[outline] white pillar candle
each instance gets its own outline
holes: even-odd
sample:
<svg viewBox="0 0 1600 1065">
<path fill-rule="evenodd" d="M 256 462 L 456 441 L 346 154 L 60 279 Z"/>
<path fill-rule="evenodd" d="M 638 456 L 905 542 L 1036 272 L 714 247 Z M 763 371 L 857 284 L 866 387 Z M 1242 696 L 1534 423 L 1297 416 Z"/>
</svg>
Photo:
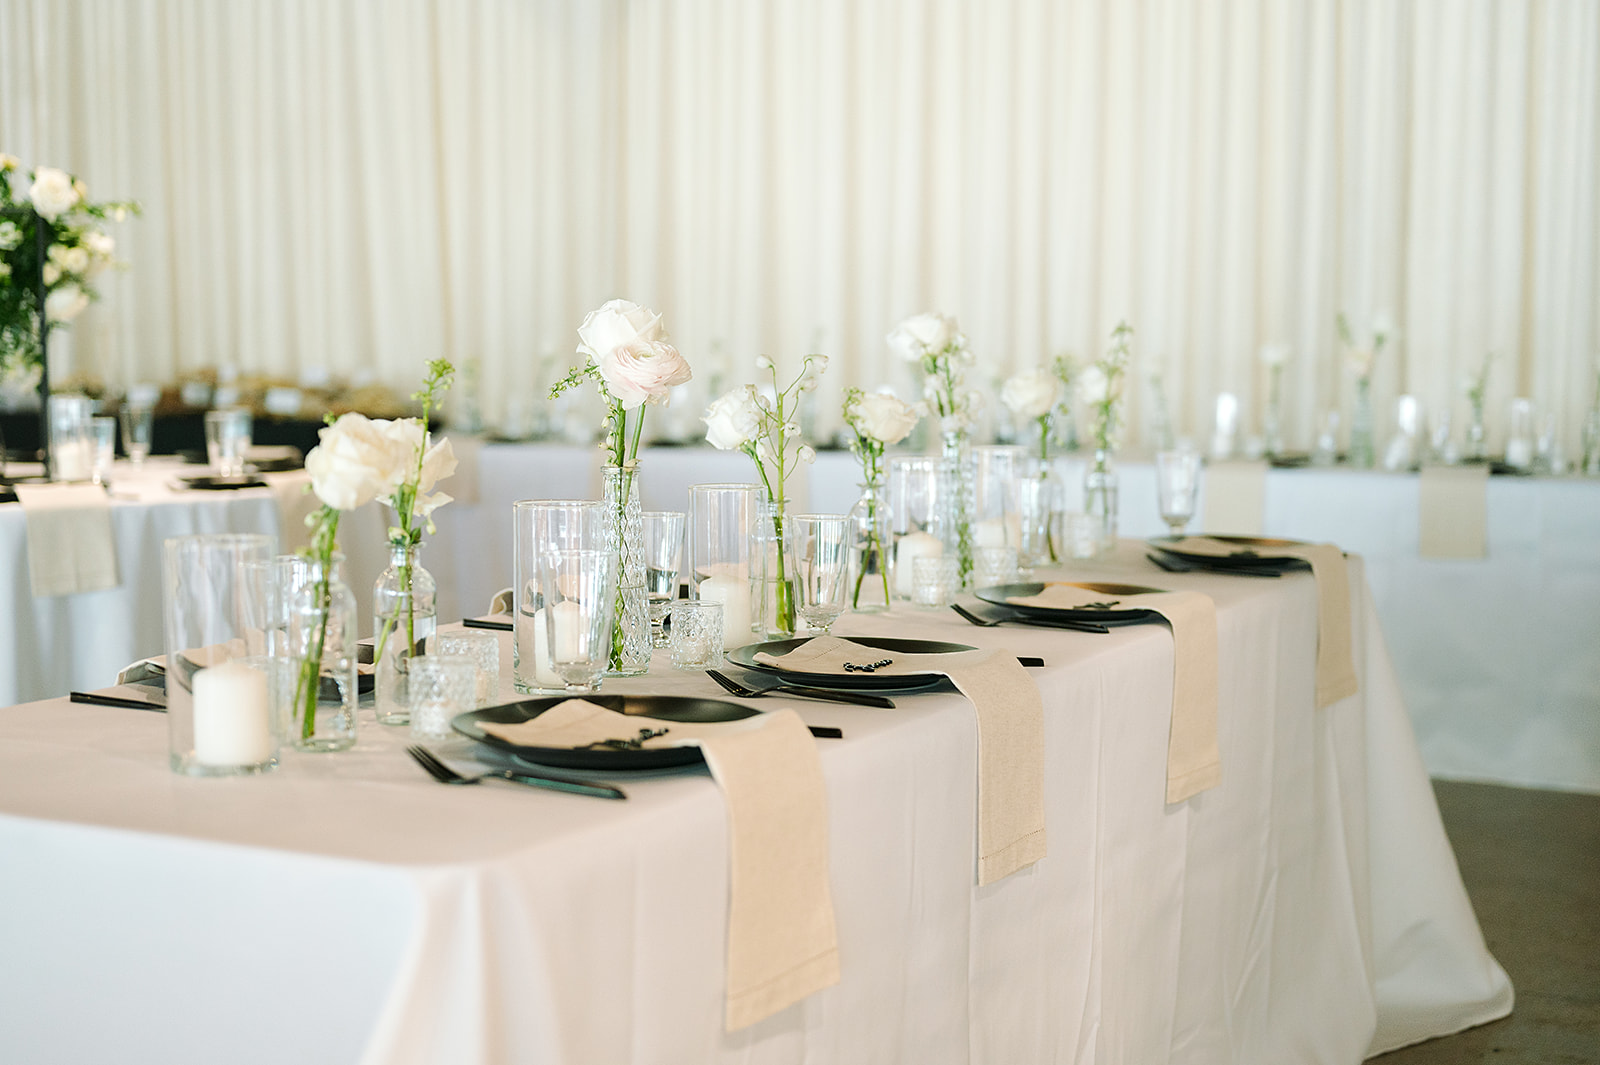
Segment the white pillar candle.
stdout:
<svg viewBox="0 0 1600 1065">
<path fill-rule="evenodd" d="M 701 580 L 698 589 L 698 598 L 703 601 L 723 603 L 724 651 L 753 643 L 750 581 L 745 577 L 716 575 Z"/>
<path fill-rule="evenodd" d="M 914 532 L 901 537 L 896 545 L 894 586 L 897 597 L 907 599 L 911 598 L 913 586 L 913 563 L 916 558 L 943 556 L 943 544 L 939 539 L 925 532 Z"/>
<path fill-rule="evenodd" d="M 52 454 L 56 478 L 65 481 L 89 480 L 92 473 L 92 446 L 83 441 L 67 440 L 53 445 Z"/>
<path fill-rule="evenodd" d="M 195 759 L 202 764 L 222 766 L 249 766 L 267 762 L 273 755 L 269 715 L 267 676 L 262 672 L 232 661 L 199 670 L 194 675 L 192 689 Z"/>
<path fill-rule="evenodd" d="M 584 640 L 583 623 L 583 612 L 577 602 L 565 600 L 550 607 L 550 624 L 554 626 L 555 652 L 553 662 L 578 662 L 583 656 Z"/>
<path fill-rule="evenodd" d="M 994 518 L 975 523 L 972 528 L 973 544 L 976 548 L 989 547 L 1002 547 L 1007 546 L 1007 531 L 1005 522 L 999 518 Z"/>
</svg>

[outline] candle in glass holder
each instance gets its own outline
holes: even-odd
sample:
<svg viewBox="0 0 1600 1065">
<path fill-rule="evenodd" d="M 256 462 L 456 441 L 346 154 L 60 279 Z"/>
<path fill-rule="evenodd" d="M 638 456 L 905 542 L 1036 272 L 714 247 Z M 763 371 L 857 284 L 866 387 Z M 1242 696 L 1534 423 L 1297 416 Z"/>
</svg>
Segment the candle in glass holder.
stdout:
<svg viewBox="0 0 1600 1065">
<path fill-rule="evenodd" d="M 266 674 L 236 662 L 225 662 L 219 665 L 199 670 L 193 676 L 194 751 L 197 762 L 213 766 L 256 765 L 269 761 L 273 756 Z"/>
<path fill-rule="evenodd" d="M 913 588 L 913 565 L 916 558 L 943 556 L 943 544 L 936 536 L 920 531 L 902 536 L 896 544 L 895 592 L 899 598 L 911 599 Z"/>
<path fill-rule="evenodd" d="M 698 598 L 703 601 L 723 603 L 723 645 L 726 650 L 752 643 L 753 638 L 750 583 L 747 577 L 715 575 L 701 579 L 698 588 Z"/>
<path fill-rule="evenodd" d="M 585 618 L 581 607 L 576 601 L 565 600 L 550 607 L 550 624 L 554 625 L 555 662 L 576 662 L 582 657 Z"/>
</svg>

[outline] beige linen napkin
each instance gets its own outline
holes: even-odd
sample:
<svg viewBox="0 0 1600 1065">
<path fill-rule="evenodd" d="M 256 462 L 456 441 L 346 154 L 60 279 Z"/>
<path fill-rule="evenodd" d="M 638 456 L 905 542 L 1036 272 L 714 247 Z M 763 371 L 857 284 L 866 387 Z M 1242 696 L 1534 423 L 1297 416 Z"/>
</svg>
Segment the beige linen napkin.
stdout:
<svg viewBox="0 0 1600 1065">
<path fill-rule="evenodd" d="M 1342 550 L 1335 544 L 1315 544 L 1278 540 L 1263 540 L 1259 543 L 1226 541 L 1209 537 L 1188 537 L 1170 546 L 1182 552 L 1225 558 L 1243 551 L 1252 551 L 1263 556 L 1300 558 L 1310 563 L 1317 588 L 1319 605 L 1316 680 L 1316 705 L 1320 709 L 1357 693 L 1359 689 L 1353 663 L 1350 606 L 1347 565 Z"/>
<path fill-rule="evenodd" d="M 1112 603 L 1116 609 L 1146 609 L 1161 614 L 1170 623 L 1174 644 L 1174 682 L 1170 724 L 1166 788 L 1166 803 L 1178 803 L 1220 783 L 1221 767 L 1217 736 L 1218 691 L 1218 641 L 1215 603 L 1210 597 L 1195 591 L 1160 591 L 1117 595 L 1109 594 L 1106 589 L 1053 581 L 1039 595 L 1008 598 L 1008 602 L 1018 605 L 1070 610 L 1091 603 Z"/>
<path fill-rule="evenodd" d="M 730 900 L 725 1024 L 729 1031 L 747 1027 L 840 980 L 836 929 L 829 882 L 826 794 L 814 740 L 798 715 L 787 709 L 722 723 L 684 723 L 620 714 L 579 698 L 558 704 L 529 721 L 512 725 L 483 724 L 484 731 L 522 746 L 577 747 L 600 740 L 637 738 L 641 728 L 667 728 L 668 733 L 645 742 L 647 746 L 698 746 L 724 794 L 728 812 L 730 847 Z"/>
<path fill-rule="evenodd" d="M 1424 467 L 1421 472 L 1419 486 L 1419 555 L 1425 558 L 1460 559 L 1478 559 L 1486 557 L 1487 539 L 1486 533 L 1487 513 L 1486 490 L 1489 472 L 1486 464 L 1447 467 Z"/>
<path fill-rule="evenodd" d="M 756 660 L 780 669 L 846 675 L 845 663 L 870 664 L 889 657 L 893 662 L 874 671 L 879 675 L 946 675 L 973 704 L 977 714 L 979 745 L 978 788 L 978 884 L 989 884 L 1042 859 L 1046 853 L 1043 789 L 1044 738 L 1042 704 L 1036 685 L 1012 654 L 997 650 L 976 650 L 946 654 L 909 654 L 875 649 L 832 636 L 819 636 L 781 657 L 758 651 Z"/>
<path fill-rule="evenodd" d="M 107 589 L 120 584 L 109 501 L 105 489 L 97 485 L 18 485 L 14 487 L 26 517 L 29 565 L 32 595 L 36 597 L 68 595 Z"/>
<path fill-rule="evenodd" d="M 1204 527 L 1219 532 L 1247 535 L 1258 535 L 1263 527 L 1266 477 L 1268 465 L 1265 461 L 1225 461 L 1208 464 L 1204 480 Z"/>
<path fill-rule="evenodd" d="M 306 523 L 308 518 L 321 504 L 317 496 L 310 491 L 311 475 L 303 470 L 263 475 L 271 490 L 279 512 L 280 532 L 280 552 L 289 554 L 310 545 L 310 532 Z"/>
</svg>

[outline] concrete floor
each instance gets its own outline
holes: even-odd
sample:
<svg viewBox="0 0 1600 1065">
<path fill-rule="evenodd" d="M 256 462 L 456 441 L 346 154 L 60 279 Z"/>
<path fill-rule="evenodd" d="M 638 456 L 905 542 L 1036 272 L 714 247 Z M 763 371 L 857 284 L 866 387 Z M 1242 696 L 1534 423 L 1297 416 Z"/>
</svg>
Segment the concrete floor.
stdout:
<svg viewBox="0 0 1600 1065">
<path fill-rule="evenodd" d="M 1489 947 L 1509 974 L 1517 995 L 1513 1014 L 1500 1021 L 1371 1059 L 1379 1065 L 1463 1065 L 1480 1062 L 1512 1065 L 1595 1065 L 1600 1062 L 1600 796 L 1438 781 L 1434 784 L 1444 822 Z"/>
</svg>

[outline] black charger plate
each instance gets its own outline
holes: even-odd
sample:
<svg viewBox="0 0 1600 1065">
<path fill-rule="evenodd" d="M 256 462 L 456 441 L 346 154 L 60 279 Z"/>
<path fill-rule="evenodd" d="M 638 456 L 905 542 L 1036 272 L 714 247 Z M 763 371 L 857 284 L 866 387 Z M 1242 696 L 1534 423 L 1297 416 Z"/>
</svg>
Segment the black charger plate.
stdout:
<svg viewBox="0 0 1600 1065">
<path fill-rule="evenodd" d="M 525 761 L 559 768 L 608 771 L 650 770 L 700 764 L 704 759 L 698 747 L 667 747 L 620 750 L 612 748 L 573 749 L 518 745 L 491 735 L 482 728 L 483 723 L 516 724 L 531 720 L 546 710 L 569 699 L 568 695 L 522 700 L 472 711 L 453 718 L 452 728 L 478 742 L 511 753 Z M 580 696 L 585 700 L 622 714 L 689 723 L 705 723 L 737 720 L 758 715 L 758 710 L 722 700 L 680 696 L 595 694 Z"/>
<path fill-rule="evenodd" d="M 1131 607 L 1138 595 L 1163 591 L 1152 587 L 1098 582 L 1069 582 L 1051 582 L 1067 584 L 1093 591 L 1103 596 L 1103 601 L 1116 603 L 1113 607 L 1101 608 L 1080 607 L 1072 608 L 1047 607 L 1010 602 L 1012 597 L 1025 598 L 1041 594 L 1048 585 L 1043 582 L 1023 582 L 983 588 L 973 593 L 981 600 L 1026 616 L 1042 619 L 1060 619 L 1114 626 L 1140 623 L 1158 616 L 1148 609 Z"/>
<path fill-rule="evenodd" d="M 943 674 L 900 674 L 896 675 L 815 673 L 781 669 L 755 659 L 756 653 L 763 652 L 775 656 L 786 654 L 808 642 L 812 637 L 800 637 L 742 646 L 727 652 L 726 658 L 735 664 L 796 685 L 859 691 L 911 693 L 937 687 L 945 681 Z M 852 636 L 848 640 L 875 649 L 906 654 L 943 654 L 974 650 L 972 645 L 936 641 Z"/>
</svg>

